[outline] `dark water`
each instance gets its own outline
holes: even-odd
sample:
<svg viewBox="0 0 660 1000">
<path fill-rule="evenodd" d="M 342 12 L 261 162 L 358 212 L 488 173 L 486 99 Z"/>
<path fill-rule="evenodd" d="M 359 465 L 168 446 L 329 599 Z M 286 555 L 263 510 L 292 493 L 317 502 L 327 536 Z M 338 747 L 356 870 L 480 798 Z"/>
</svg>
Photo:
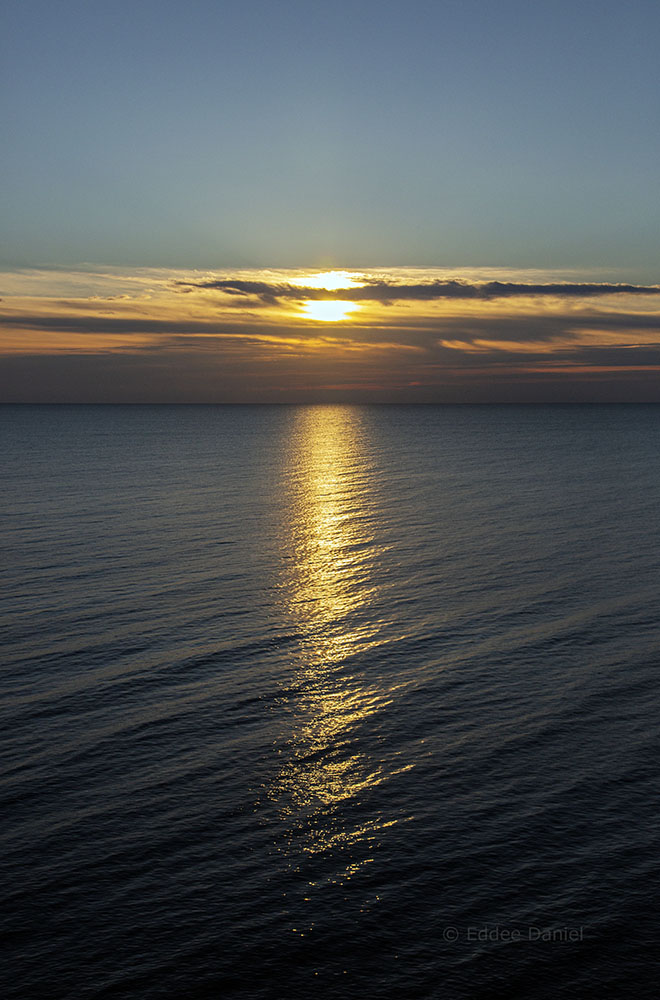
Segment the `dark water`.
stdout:
<svg viewBox="0 0 660 1000">
<path fill-rule="evenodd" d="M 660 406 L 558 407 L 56 407 L 3 409 L 4 527 L 2 718 L 2 914 L 10 966 L 2 998 L 370 997 L 477 998 L 654 997 L 660 930 L 658 793 L 660 753 L 659 592 Z"/>
</svg>

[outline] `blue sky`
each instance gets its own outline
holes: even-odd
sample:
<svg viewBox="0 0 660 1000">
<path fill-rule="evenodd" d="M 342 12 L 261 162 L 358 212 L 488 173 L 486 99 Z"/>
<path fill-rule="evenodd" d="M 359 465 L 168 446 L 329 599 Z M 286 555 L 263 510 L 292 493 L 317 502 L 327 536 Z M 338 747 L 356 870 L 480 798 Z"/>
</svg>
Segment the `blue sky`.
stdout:
<svg viewBox="0 0 660 1000">
<path fill-rule="evenodd" d="M 384 265 L 600 268 L 603 275 L 625 273 L 625 280 L 658 280 L 660 127 L 660 4 L 646 0 L 536 4 L 507 0 L 445 0 L 441 2 L 223 2 L 14 0 L 4 4 L 2 48 L 5 221 L 2 266 L 71 266 L 84 262 L 151 267 L 373 266 Z"/>
</svg>

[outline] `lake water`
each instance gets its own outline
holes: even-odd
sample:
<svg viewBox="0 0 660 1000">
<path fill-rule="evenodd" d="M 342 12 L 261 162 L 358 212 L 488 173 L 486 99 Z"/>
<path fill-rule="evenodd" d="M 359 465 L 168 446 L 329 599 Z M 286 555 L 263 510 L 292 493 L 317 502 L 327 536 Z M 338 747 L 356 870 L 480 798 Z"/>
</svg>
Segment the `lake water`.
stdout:
<svg viewBox="0 0 660 1000">
<path fill-rule="evenodd" d="M 660 921 L 660 656 L 658 507 L 660 503 L 660 406 L 454 407 L 14 407 L 2 408 L 3 588 L 1 907 L 10 967 L 3 998 L 373 998 L 654 997 Z"/>
</svg>

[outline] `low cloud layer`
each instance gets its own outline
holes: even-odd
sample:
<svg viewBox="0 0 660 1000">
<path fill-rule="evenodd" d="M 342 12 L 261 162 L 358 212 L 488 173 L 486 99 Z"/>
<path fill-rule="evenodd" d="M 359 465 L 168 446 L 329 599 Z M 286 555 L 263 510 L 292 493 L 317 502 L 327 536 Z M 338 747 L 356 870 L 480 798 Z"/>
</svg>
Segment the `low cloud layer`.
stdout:
<svg viewBox="0 0 660 1000">
<path fill-rule="evenodd" d="M 660 286 L 602 281 L 543 280 L 543 275 L 483 275 L 449 276 L 428 271 L 324 276 L 300 272 L 241 272 L 219 275 L 162 271 L 105 271 L 15 272 L 2 275 L 0 308 L 1 398 L 8 402 L 445 402 L 660 401 Z M 309 303 L 352 302 L 354 309 L 340 321 L 322 322 Z"/>
</svg>

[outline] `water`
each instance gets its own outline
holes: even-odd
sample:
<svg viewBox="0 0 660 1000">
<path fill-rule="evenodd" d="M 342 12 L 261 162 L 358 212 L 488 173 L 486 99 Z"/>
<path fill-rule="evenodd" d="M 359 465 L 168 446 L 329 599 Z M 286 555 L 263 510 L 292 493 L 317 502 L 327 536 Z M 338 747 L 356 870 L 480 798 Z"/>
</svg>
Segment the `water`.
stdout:
<svg viewBox="0 0 660 1000">
<path fill-rule="evenodd" d="M 658 496 L 660 492 L 660 407 L 7 407 L 3 409 L 3 605 L 1 903 L 10 969 L 3 998 L 389 998 L 410 995 L 445 999 L 656 996 L 653 958 L 660 928 L 658 802 L 660 739 Z"/>
</svg>

